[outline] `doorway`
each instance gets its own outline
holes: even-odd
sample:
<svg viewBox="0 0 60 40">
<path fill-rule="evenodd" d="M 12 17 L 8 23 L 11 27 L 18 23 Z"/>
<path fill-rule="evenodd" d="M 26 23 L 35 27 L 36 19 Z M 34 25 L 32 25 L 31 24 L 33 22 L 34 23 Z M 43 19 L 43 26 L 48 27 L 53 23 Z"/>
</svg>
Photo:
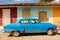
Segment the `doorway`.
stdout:
<svg viewBox="0 0 60 40">
<path fill-rule="evenodd" d="M 47 22 L 48 20 L 47 16 L 47 12 L 43 11 L 41 11 L 38 13 L 38 17 L 41 23 L 42 22 Z"/>
<path fill-rule="evenodd" d="M 30 18 L 31 17 L 30 14 L 30 9 L 23 9 L 22 12 L 22 17 L 25 18 Z"/>
<path fill-rule="evenodd" d="M 2 11 L 3 17 L 2 15 L 3 19 L 3 26 L 10 23 L 10 9 L 2 9 Z"/>
</svg>

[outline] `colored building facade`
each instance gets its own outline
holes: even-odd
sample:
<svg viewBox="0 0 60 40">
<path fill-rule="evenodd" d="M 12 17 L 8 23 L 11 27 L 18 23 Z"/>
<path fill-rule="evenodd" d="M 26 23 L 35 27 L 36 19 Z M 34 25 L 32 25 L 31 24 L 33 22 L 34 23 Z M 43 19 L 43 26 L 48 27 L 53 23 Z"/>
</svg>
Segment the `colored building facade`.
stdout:
<svg viewBox="0 0 60 40">
<path fill-rule="evenodd" d="M 60 9 L 59 5 L 51 5 L 53 6 L 48 5 L 44 5 L 32 4 L 21 4 L 17 5 L 13 4 L 14 5 L 0 5 L 0 26 L 3 26 L 11 23 L 15 23 L 18 18 L 24 18 L 22 17 L 27 18 L 31 17 L 40 18 L 38 19 L 42 22 L 46 22 L 55 24 L 59 27 L 57 28 L 60 28 L 59 25 L 60 27 Z"/>
</svg>

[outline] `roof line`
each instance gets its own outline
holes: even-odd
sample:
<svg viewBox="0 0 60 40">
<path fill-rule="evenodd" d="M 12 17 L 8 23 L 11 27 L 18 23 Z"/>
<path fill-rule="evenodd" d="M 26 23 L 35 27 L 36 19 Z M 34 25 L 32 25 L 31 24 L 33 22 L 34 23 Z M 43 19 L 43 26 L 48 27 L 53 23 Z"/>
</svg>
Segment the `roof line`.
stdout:
<svg viewBox="0 0 60 40">
<path fill-rule="evenodd" d="M 46 4 L 34 3 L 21 3 L 19 4 L 0 4 L 0 6 L 60 6 L 60 4 Z"/>
</svg>

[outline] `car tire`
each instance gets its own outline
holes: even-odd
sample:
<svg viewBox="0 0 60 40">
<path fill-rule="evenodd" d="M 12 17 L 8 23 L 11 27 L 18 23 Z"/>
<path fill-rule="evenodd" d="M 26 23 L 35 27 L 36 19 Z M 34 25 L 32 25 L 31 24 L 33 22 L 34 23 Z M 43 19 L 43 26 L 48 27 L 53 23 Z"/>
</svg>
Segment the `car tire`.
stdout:
<svg viewBox="0 0 60 40">
<path fill-rule="evenodd" d="M 19 31 L 13 31 L 12 34 L 12 36 L 17 37 L 21 34 L 20 33 Z"/>
<path fill-rule="evenodd" d="M 53 29 L 49 29 L 47 32 L 47 34 L 51 36 L 54 35 L 54 30 Z"/>
</svg>

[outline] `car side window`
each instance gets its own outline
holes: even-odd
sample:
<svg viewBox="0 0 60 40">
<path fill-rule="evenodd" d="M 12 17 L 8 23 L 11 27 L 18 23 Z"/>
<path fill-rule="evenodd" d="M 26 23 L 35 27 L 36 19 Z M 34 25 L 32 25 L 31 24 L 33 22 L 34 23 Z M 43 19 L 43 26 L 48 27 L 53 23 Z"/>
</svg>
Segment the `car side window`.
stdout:
<svg viewBox="0 0 60 40">
<path fill-rule="evenodd" d="M 38 20 L 32 20 L 31 23 L 38 23 Z"/>
<path fill-rule="evenodd" d="M 21 20 L 21 23 L 24 24 L 29 23 L 29 20 Z"/>
</svg>

